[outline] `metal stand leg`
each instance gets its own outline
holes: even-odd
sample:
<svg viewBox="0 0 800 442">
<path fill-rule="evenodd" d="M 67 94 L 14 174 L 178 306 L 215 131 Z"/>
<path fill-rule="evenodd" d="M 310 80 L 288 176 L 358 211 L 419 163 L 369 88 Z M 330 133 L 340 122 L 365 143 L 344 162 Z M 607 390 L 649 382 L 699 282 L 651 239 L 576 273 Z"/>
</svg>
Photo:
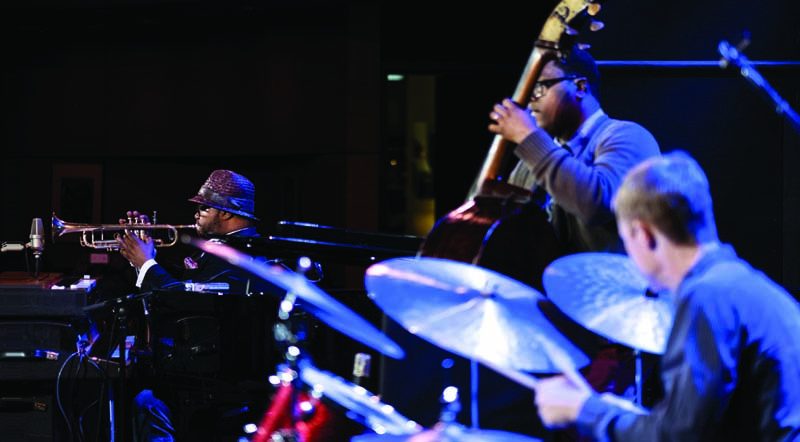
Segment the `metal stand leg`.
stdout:
<svg viewBox="0 0 800 442">
<path fill-rule="evenodd" d="M 127 369 L 126 365 L 127 339 L 127 307 L 121 300 L 117 307 L 116 312 L 116 319 L 118 322 L 118 331 L 119 335 L 117 343 L 118 347 L 119 355 L 118 361 L 119 365 L 118 371 L 119 377 L 117 384 L 116 397 L 119 414 L 114 431 L 116 434 L 115 440 L 123 442 L 127 440 L 126 426 L 127 412 L 127 407 L 125 403 L 127 399 L 126 383 Z"/>
<path fill-rule="evenodd" d="M 635 388 L 636 390 L 635 401 L 637 405 L 642 406 L 643 404 L 643 391 L 642 356 L 640 350 L 634 350 L 635 362 Z"/>
<path fill-rule="evenodd" d="M 479 419 L 478 398 L 479 376 L 478 365 L 475 359 L 470 359 L 470 400 L 471 422 L 471 427 L 475 429 L 479 428 Z"/>
<path fill-rule="evenodd" d="M 109 413 L 109 438 L 110 442 L 116 442 L 116 430 L 115 413 L 115 409 L 114 402 L 115 404 L 114 393 L 114 389 L 112 386 L 109 390 L 109 399 L 108 403 Z"/>
</svg>

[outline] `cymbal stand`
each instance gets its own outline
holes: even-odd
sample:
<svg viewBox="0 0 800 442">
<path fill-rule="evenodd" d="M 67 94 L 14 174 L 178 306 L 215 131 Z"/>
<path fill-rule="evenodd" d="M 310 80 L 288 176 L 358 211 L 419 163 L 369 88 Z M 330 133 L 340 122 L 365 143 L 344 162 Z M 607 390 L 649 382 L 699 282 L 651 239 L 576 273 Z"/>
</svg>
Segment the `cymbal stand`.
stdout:
<svg viewBox="0 0 800 442">
<path fill-rule="evenodd" d="M 450 370 L 453 368 L 454 362 L 451 358 L 446 358 L 441 361 L 441 366 L 444 370 L 444 383 L 445 387 L 440 398 L 442 409 L 439 421 L 448 424 L 452 424 L 455 420 L 456 416 L 461 410 L 459 391 L 457 387 L 451 385 L 451 377 Z M 478 399 L 479 377 L 477 361 L 470 358 L 470 415 L 472 428 L 479 428 L 479 414 Z"/>
<path fill-rule="evenodd" d="M 453 386 L 447 386 L 443 391 L 440 400 L 442 407 L 440 414 L 439 422 L 446 424 L 451 424 L 455 422 L 457 414 L 461 411 L 461 406 L 459 400 L 459 395 L 458 388 Z"/>
<path fill-rule="evenodd" d="M 451 417 L 453 421 L 456 415 L 461 409 L 459 401 L 459 393 L 457 388 L 453 386 L 447 386 L 450 382 L 450 370 L 453 366 L 453 359 L 447 358 L 442 361 L 442 367 L 445 371 L 445 388 L 441 397 L 440 401 L 443 405 L 442 413 L 440 417 L 441 421 L 445 422 L 445 417 Z M 470 359 L 470 412 L 471 428 L 475 429 L 479 428 L 479 403 L 478 399 L 479 385 L 479 375 L 478 364 L 475 359 Z M 445 423 L 453 423 L 449 421 Z"/>
<path fill-rule="evenodd" d="M 457 414 L 461 411 L 461 405 L 459 399 L 459 391 L 457 387 L 451 386 L 446 386 L 443 390 L 440 400 L 442 407 L 438 423 L 434 427 L 440 434 L 447 435 L 443 440 L 458 440 L 457 436 L 465 428 L 456 421 Z"/>
<path fill-rule="evenodd" d="M 297 406 L 299 399 L 300 387 L 299 373 L 301 369 L 300 365 L 306 356 L 302 349 L 302 344 L 306 338 L 305 325 L 302 320 L 292 321 L 293 317 L 299 317 L 294 310 L 298 295 L 288 290 L 279 304 L 278 313 L 278 320 L 273 328 L 273 334 L 277 346 L 282 349 L 284 362 L 283 369 L 278 369 L 278 381 L 291 383 L 291 394 L 288 402 L 291 430 L 279 432 L 270 436 L 270 441 L 279 440 L 283 442 L 291 442 L 300 440 L 300 436 L 297 432 L 296 423 L 303 419 Z M 307 270 L 311 267 L 309 259 L 304 257 L 299 259 L 298 272 L 304 275 Z"/>
<path fill-rule="evenodd" d="M 291 396 L 288 404 L 291 429 L 287 432 L 281 431 L 279 435 L 273 435 L 272 438 L 278 437 L 282 441 L 288 441 L 299 440 L 295 425 L 299 418 L 296 409 L 298 399 L 299 377 L 299 359 L 301 355 L 299 344 L 306 337 L 302 328 L 298 331 L 293 326 L 291 319 L 296 296 L 293 292 L 287 292 L 280 303 L 278 311 L 278 320 L 273 328 L 274 337 L 276 344 L 282 351 L 284 363 L 278 370 L 279 382 L 291 384 Z"/>
<path fill-rule="evenodd" d="M 470 406 L 471 428 L 475 429 L 479 428 L 479 406 L 478 402 L 479 382 L 479 375 L 478 364 L 475 359 L 470 359 Z"/>
<path fill-rule="evenodd" d="M 297 295 L 291 291 L 287 291 L 278 307 L 278 319 L 273 327 L 273 334 L 276 346 L 282 350 L 284 363 L 279 365 L 277 374 L 274 378 L 273 385 L 291 384 L 288 400 L 284 398 L 272 406 L 285 406 L 289 408 L 289 421 L 290 428 L 286 430 L 260 427 L 258 436 L 252 440 L 259 442 L 263 441 L 298 442 L 301 437 L 296 426 L 297 422 L 302 421 L 304 411 L 298 409 L 300 390 L 300 372 L 304 363 L 308 363 L 308 359 L 301 347 L 306 338 L 305 323 L 294 310 Z M 311 260 L 302 256 L 298 261 L 297 272 L 304 276 L 312 265 Z M 265 430 L 273 434 L 261 434 Z"/>
<path fill-rule="evenodd" d="M 635 403 L 640 406 L 643 406 L 643 372 L 642 353 L 639 349 L 634 349 L 635 367 L 634 380 L 636 392 L 635 393 Z"/>
</svg>

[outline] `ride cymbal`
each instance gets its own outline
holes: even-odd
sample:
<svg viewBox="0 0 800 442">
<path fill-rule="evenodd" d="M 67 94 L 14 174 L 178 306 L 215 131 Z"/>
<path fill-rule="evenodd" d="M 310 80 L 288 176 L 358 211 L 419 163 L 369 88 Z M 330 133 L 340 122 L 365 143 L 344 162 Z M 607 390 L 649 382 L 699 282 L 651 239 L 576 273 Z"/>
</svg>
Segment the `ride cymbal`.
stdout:
<svg viewBox="0 0 800 442">
<path fill-rule="evenodd" d="M 588 358 L 553 327 L 536 304 L 544 300 L 543 296 L 531 287 L 501 274 L 469 264 L 437 258 L 396 258 L 372 265 L 367 271 L 365 283 L 370 296 L 383 311 L 409 331 L 447 350 L 469 359 L 482 360 L 520 370 L 546 373 L 563 371 L 563 363 L 578 368 L 588 363 Z"/>
<path fill-rule="evenodd" d="M 560 258 L 549 265 L 542 276 L 547 297 L 565 314 L 584 327 L 608 339 L 636 349 L 655 354 L 663 354 L 673 321 L 674 308 L 672 296 L 666 292 L 656 293 L 648 290 L 648 283 L 627 256 L 607 253 L 581 253 Z"/>
</svg>

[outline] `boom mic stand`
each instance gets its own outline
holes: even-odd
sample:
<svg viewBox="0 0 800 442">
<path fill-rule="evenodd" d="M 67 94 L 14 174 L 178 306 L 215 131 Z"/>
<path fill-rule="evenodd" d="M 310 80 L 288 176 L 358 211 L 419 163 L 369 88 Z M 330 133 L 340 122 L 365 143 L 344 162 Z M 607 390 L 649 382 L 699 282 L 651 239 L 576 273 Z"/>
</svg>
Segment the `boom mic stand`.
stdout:
<svg viewBox="0 0 800 442">
<path fill-rule="evenodd" d="M 718 46 L 718 50 L 721 56 L 720 65 L 723 69 L 731 65 L 739 67 L 741 76 L 759 90 L 774 104 L 776 113 L 786 118 L 793 126 L 796 131 L 800 134 L 800 115 L 792 108 L 757 70 L 751 61 L 742 52 L 749 43 L 749 39 L 746 37 L 736 48 L 726 41 L 721 41 Z"/>
<path fill-rule="evenodd" d="M 41 256 L 44 250 L 43 224 L 41 218 L 33 218 L 31 225 L 30 237 L 30 242 L 26 243 L 18 242 L 2 242 L 0 245 L 0 252 L 23 251 L 27 249 L 31 250 L 35 260 L 34 265 L 33 277 L 38 279 L 39 273 Z M 26 266 L 28 261 L 26 260 Z"/>
<path fill-rule="evenodd" d="M 0 245 L 0 253 L 11 252 L 24 252 L 31 247 L 29 243 L 10 241 L 3 241 Z M 42 252 L 38 250 L 34 250 L 32 253 L 34 257 L 34 268 L 32 275 L 34 279 L 38 278 L 41 265 L 40 266 Z M 25 261 L 28 262 L 27 256 Z M 28 270 L 30 273 L 30 269 L 28 266 Z"/>
<path fill-rule="evenodd" d="M 115 389 L 109 377 L 109 394 L 110 398 L 109 405 L 110 442 L 125 442 L 127 438 L 127 390 L 127 338 L 128 328 L 127 324 L 129 307 L 132 303 L 146 299 L 153 294 L 149 291 L 138 294 L 132 294 L 83 307 L 83 312 L 88 314 L 94 311 L 112 309 L 114 320 L 118 325 L 117 329 L 118 336 L 116 342 L 118 354 L 117 361 L 119 378 Z M 111 336 L 113 349 L 113 340 L 114 336 Z"/>
</svg>

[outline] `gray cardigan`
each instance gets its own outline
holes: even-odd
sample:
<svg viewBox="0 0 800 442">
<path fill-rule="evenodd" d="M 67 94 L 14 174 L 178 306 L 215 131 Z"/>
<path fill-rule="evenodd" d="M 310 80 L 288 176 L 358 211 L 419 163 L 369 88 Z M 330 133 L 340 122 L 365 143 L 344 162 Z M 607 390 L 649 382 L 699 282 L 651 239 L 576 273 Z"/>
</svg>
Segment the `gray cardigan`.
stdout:
<svg viewBox="0 0 800 442">
<path fill-rule="evenodd" d="M 509 183 L 529 189 L 541 187 L 550 195 L 549 209 L 552 222 L 567 253 L 591 251 L 605 251 L 620 252 L 624 249 L 617 233 L 615 220 L 610 206 L 613 195 L 619 187 L 624 176 L 632 167 L 646 159 L 660 154 L 659 147 L 654 137 L 644 128 L 636 123 L 613 119 L 602 113 L 588 128 L 580 128 L 578 136 L 563 146 L 559 145 L 543 130 L 536 130 L 517 146 L 514 153 L 520 160 L 508 179 Z"/>
</svg>

